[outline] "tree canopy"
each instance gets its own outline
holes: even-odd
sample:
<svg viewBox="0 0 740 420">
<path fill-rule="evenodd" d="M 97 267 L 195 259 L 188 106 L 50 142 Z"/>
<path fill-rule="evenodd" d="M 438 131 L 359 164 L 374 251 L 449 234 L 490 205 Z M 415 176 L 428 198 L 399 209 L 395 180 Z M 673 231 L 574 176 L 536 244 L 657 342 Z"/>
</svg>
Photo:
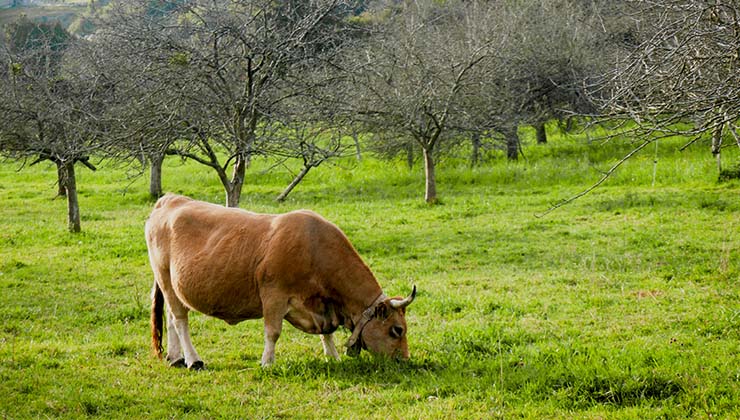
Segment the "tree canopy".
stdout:
<svg viewBox="0 0 740 420">
<path fill-rule="evenodd" d="M 667 0 L 568 0 L 440 1 L 348 0 L 274 1 L 137 0 L 100 2 L 84 18 L 93 32 L 84 36 L 70 35 L 60 24 L 39 23 L 23 17 L 2 30 L 0 89 L 7 99 L 1 106 L 0 153 L 29 163 L 46 158 L 58 164 L 61 194 L 76 161 L 91 166 L 90 156 L 138 163 L 152 168 L 150 194 L 161 195 L 161 164 L 166 155 L 177 155 L 212 168 L 224 189 L 227 206 L 238 206 L 251 161 L 256 158 L 272 159 L 277 166 L 294 159 L 302 165 L 286 194 L 313 168 L 358 144 L 356 132 L 365 132 L 371 149 L 392 154 L 406 150 L 410 163 L 417 150 L 424 159 L 425 201 L 438 201 L 435 168 L 442 157 L 461 145 L 470 144 L 476 161 L 481 146 L 504 150 L 510 160 L 520 156 L 519 126 L 536 125 L 542 137 L 545 121 L 583 115 L 594 120 L 628 121 L 643 147 L 659 135 L 688 134 L 689 142 L 708 141 L 717 160 L 728 139 L 738 144 L 738 92 L 739 10 L 733 3 Z"/>
</svg>

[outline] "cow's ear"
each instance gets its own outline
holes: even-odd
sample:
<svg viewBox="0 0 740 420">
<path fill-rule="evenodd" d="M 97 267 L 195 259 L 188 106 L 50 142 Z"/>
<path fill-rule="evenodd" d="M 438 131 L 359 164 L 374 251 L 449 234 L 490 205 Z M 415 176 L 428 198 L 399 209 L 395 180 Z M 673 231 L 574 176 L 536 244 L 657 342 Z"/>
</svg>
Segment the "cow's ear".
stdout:
<svg viewBox="0 0 740 420">
<path fill-rule="evenodd" d="M 376 306 L 375 311 L 374 318 L 380 319 L 383 320 L 387 319 L 390 314 L 390 307 L 387 302 L 382 302 Z"/>
</svg>

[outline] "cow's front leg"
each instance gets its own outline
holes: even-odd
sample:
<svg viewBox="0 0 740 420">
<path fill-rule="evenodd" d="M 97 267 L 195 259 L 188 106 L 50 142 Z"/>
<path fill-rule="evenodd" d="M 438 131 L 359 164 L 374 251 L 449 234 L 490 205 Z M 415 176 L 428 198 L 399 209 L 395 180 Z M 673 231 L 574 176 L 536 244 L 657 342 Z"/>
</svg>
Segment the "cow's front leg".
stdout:
<svg viewBox="0 0 740 420">
<path fill-rule="evenodd" d="M 335 346 L 333 338 L 333 334 L 321 334 L 321 341 L 323 346 L 324 352 L 326 356 L 332 357 L 338 361 L 340 357 L 339 354 Z"/>
<path fill-rule="evenodd" d="M 264 334 L 265 340 L 265 345 L 261 360 L 261 367 L 268 367 L 274 363 L 275 357 L 275 345 L 281 333 L 282 325 L 282 318 L 275 320 L 269 320 L 265 318 Z"/>
<path fill-rule="evenodd" d="M 275 345 L 281 334 L 283 319 L 288 311 L 287 304 L 271 302 L 269 303 L 263 303 L 264 329 L 265 344 L 261 362 L 261 367 L 269 367 L 275 361 Z"/>
</svg>

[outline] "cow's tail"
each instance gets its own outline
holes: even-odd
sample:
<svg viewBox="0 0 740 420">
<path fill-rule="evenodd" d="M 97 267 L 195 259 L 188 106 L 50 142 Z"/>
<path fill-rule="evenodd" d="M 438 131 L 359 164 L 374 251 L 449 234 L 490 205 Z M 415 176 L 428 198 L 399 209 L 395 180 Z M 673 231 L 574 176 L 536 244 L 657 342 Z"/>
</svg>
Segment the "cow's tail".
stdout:
<svg viewBox="0 0 740 420">
<path fill-rule="evenodd" d="M 161 359 L 163 351 L 162 341 L 163 335 L 164 296 L 156 280 L 155 280 L 152 290 L 151 323 L 152 348 L 156 356 Z"/>
</svg>

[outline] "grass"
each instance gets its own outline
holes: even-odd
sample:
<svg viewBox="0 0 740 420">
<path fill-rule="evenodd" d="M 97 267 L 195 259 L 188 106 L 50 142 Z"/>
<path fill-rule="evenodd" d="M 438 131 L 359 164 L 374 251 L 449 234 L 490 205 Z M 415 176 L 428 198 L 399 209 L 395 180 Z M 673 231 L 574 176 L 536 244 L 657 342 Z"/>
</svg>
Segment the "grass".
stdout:
<svg viewBox="0 0 740 420">
<path fill-rule="evenodd" d="M 54 198 L 54 168 L 43 164 L 18 170 L 17 162 L 0 163 L 0 396 L 0 418 L 559 418 L 567 419 L 736 418 L 740 415 L 740 313 L 738 221 L 740 182 L 719 182 L 709 151 L 697 148 L 677 152 L 682 140 L 661 140 L 654 179 L 655 148 L 649 147 L 593 193 L 544 217 L 536 217 L 550 206 L 590 185 L 631 146 L 627 143 L 590 144 L 577 137 L 554 137 L 548 145 L 525 144 L 526 161 L 511 163 L 497 155 L 475 170 L 452 158 L 441 160 L 438 177 L 441 205 L 424 205 L 421 168 L 409 171 L 402 162 L 346 161 L 316 169 L 283 204 L 273 200 L 293 176 L 286 170 L 265 173 L 258 164 L 248 174 L 241 207 L 264 212 L 282 212 L 297 208 L 312 208 L 338 224 L 348 235 L 389 294 L 406 294 L 414 283 L 420 291 L 408 314 L 412 359 L 405 364 L 364 356 L 333 362 L 322 357 L 319 339 L 287 326 L 278 344 L 276 365 L 267 371 L 259 368 L 262 345 L 262 321 L 247 321 L 234 327 L 201 315 L 191 316 L 194 344 L 208 366 L 203 373 L 169 368 L 150 355 L 148 333 L 150 275 L 142 228 L 150 209 L 145 179 L 128 179 L 128 169 L 103 165 L 99 172 L 77 171 L 84 231 L 76 236 L 66 232 L 64 200 Z M 165 189 L 221 204 L 225 198 L 214 175 L 206 169 L 172 159 L 165 165 Z M 738 159 L 737 152 L 727 149 L 726 163 Z M 343 343 L 350 334 L 341 331 L 336 342 Z"/>
</svg>

